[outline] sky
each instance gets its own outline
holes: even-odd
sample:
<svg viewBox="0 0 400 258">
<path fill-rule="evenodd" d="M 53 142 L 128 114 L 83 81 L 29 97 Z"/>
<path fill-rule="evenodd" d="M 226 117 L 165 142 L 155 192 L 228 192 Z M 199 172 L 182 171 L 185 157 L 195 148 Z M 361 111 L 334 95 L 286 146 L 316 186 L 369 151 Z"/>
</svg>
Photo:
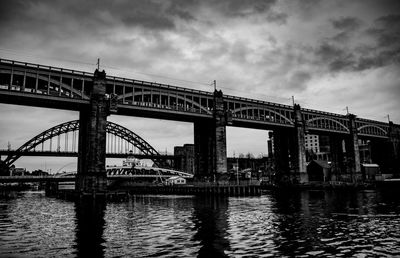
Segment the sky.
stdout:
<svg viewBox="0 0 400 258">
<path fill-rule="evenodd" d="M 96 60 L 100 58 L 100 64 L 107 74 L 136 79 L 153 81 L 202 90 L 212 91 L 211 81 L 216 80 L 218 88 L 226 94 L 252 98 L 291 105 L 293 97 L 302 107 L 344 114 L 347 109 L 359 117 L 383 121 L 390 120 L 400 124 L 400 1 L 396 0 L 246 0 L 202 0 L 119 0 L 113 1 L 39 0 L 1 0 L 0 16 L 0 58 L 36 63 L 91 72 L 96 68 Z M 60 123 L 79 118 L 76 112 L 0 104 L 0 149 L 7 148 L 8 141 L 15 148 L 41 132 Z M 174 146 L 193 142 L 193 124 L 129 117 L 110 116 L 109 120 L 127 127 L 144 138 L 157 149 L 172 152 Z M 266 153 L 266 131 L 227 127 L 228 155 L 251 152 L 257 155 Z M 15 165 L 29 169 L 44 168 L 56 171 L 64 167 L 74 169 L 76 161 L 70 158 L 21 158 Z"/>
</svg>

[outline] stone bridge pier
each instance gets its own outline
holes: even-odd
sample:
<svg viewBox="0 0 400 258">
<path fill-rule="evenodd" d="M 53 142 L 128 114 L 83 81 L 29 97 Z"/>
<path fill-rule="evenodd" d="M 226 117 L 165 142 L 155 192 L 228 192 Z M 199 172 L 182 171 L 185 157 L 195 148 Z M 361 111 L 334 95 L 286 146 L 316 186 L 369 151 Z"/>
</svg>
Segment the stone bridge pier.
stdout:
<svg viewBox="0 0 400 258">
<path fill-rule="evenodd" d="M 305 135 L 306 130 L 302 115 L 300 106 L 295 103 L 294 108 L 295 117 L 294 121 L 295 125 L 294 129 L 277 129 L 273 131 L 274 153 L 275 162 L 276 180 L 277 184 L 289 184 L 308 183 L 308 178 L 306 164 Z"/>
<path fill-rule="evenodd" d="M 345 168 L 344 160 L 343 141 L 344 140 L 340 135 L 331 133 L 329 136 L 329 143 L 331 158 L 331 179 L 337 181 L 335 180 L 339 181 L 342 180 L 342 175 L 346 169 Z"/>
<path fill-rule="evenodd" d="M 345 140 L 346 158 L 347 172 L 350 176 L 352 182 L 362 181 L 361 166 L 360 153 L 359 148 L 359 144 L 357 128 L 355 122 L 356 116 L 352 114 L 348 114 L 349 124 L 349 136 Z"/>
<path fill-rule="evenodd" d="M 393 162 L 394 172 L 400 174 L 400 127 L 399 125 L 395 125 L 393 122 L 389 122 L 389 141 L 391 146 L 390 147 L 392 154 L 392 158 Z"/>
<path fill-rule="evenodd" d="M 370 149 L 371 153 L 370 153 L 372 161 L 380 166 L 380 170 L 384 173 L 400 175 L 400 127 L 395 125 L 391 122 L 389 123 L 388 138 L 386 139 L 376 139 L 370 140 Z"/>
<path fill-rule="evenodd" d="M 213 119 L 199 119 L 194 122 L 194 133 L 195 155 L 195 175 L 198 179 L 207 178 L 214 181 L 219 180 L 227 173 L 227 161 L 226 138 L 226 126 L 229 121 L 228 113 L 225 106 L 224 108 L 222 91 L 215 91 L 214 94 Z"/>
<path fill-rule="evenodd" d="M 106 159 L 106 132 L 107 116 L 109 112 L 108 103 L 108 99 L 106 96 L 106 87 L 105 83 L 106 73 L 95 70 L 93 81 L 93 86 L 90 97 L 90 106 L 86 109 L 80 111 L 79 118 L 80 127 L 79 134 L 78 165 L 78 171 L 76 185 L 76 190 L 82 195 L 91 194 L 98 195 L 105 194 L 107 187 L 107 183 L 105 163 Z"/>
</svg>

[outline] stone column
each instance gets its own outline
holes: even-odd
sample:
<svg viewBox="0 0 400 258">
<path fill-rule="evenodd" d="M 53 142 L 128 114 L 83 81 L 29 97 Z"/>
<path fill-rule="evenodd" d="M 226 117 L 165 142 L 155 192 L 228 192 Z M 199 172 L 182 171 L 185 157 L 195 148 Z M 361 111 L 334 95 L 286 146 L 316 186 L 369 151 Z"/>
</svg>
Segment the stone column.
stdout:
<svg viewBox="0 0 400 258">
<path fill-rule="evenodd" d="M 217 180 L 223 174 L 227 173 L 226 135 L 227 113 L 224 105 L 222 91 L 214 91 L 214 100 L 213 119 L 200 119 L 194 122 L 194 128 L 195 158 L 195 173 L 197 178 L 204 178 L 206 177 L 211 180 Z"/>
<path fill-rule="evenodd" d="M 393 172 L 396 173 L 400 173 L 400 127 L 399 125 L 395 125 L 393 122 L 389 122 L 389 133 L 388 131 L 389 140 L 391 147 L 392 156 L 393 164 Z"/>
<path fill-rule="evenodd" d="M 341 179 L 341 175 L 344 171 L 343 164 L 343 152 L 342 139 L 341 137 L 337 135 L 332 134 L 329 136 L 330 140 L 330 152 L 332 160 L 331 161 L 331 172 L 334 177 L 335 175 L 335 181 L 340 181 Z"/>
<path fill-rule="evenodd" d="M 290 183 L 289 160 L 289 135 L 287 129 L 277 129 L 273 131 L 274 147 L 275 169 L 275 179 L 276 183 L 281 184 L 286 184 Z"/>
<path fill-rule="evenodd" d="M 76 190 L 83 194 L 103 194 L 107 189 L 107 183 L 105 163 L 106 157 L 106 129 L 108 110 L 108 100 L 105 94 L 106 87 L 105 72 L 96 70 L 94 74 L 93 83 L 90 99 L 90 107 L 86 110 L 82 110 L 80 113 L 80 123 L 78 159 L 78 173 L 77 177 Z"/>
<path fill-rule="evenodd" d="M 348 138 L 347 138 L 345 142 L 346 146 L 347 166 L 351 176 L 352 182 L 356 182 L 360 180 L 362 180 L 361 168 L 359 148 L 357 128 L 356 129 L 355 120 L 356 116 L 352 114 L 348 114 L 350 134 Z"/>
<path fill-rule="evenodd" d="M 199 120 L 194 122 L 194 134 L 195 156 L 195 177 L 199 179 L 209 178 L 210 180 L 212 177 L 214 172 L 213 168 L 214 154 L 214 132 L 213 134 L 214 125 L 213 121 L 204 119 L 205 120 Z"/>
<path fill-rule="evenodd" d="M 222 91 L 214 91 L 214 109 L 215 131 L 215 172 L 219 175 L 227 173 L 227 161 L 226 138 L 227 113 L 223 101 L 223 96 Z"/>
<path fill-rule="evenodd" d="M 293 160 L 295 162 L 293 167 L 294 167 L 296 175 L 295 175 L 297 182 L 304 183 L 308 182 L 308 178 L 306 162 L 305 138 L 305 126 L 301 112 L 300 105 L 296 104 L 294 105 L 295 119 L 295 152 L 294 154 L 295 156 Z"/>
</svg>

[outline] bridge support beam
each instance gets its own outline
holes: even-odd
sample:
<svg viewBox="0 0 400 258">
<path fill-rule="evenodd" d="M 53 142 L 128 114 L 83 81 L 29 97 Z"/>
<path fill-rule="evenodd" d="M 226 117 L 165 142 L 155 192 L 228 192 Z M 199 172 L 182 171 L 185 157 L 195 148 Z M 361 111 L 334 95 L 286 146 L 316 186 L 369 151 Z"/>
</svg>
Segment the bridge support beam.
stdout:
<svg viewBox="0 0 400 258">
<path fill-rule="evenodd" d="M 295 174 L 294 181 L 302 183 L 306 183 L 309 181 L 308 178 L 306 160 L 305 137 L 305 126 L 301 112 L 300 105 L 296 104 L 294 105 L 295 119 L 295 144 L 293 154 L 292 152 L 293 158 L 293 166 Z"/>
<path fill-rule="evenodd" d="M 214 139 L 213 135 L 214 123 L 208 120 L 200 121 L 201 120 L 194 122 L 194 134 L 195 156 L 195 176 L 198 178 L 209 178 L 211 179 L 214 173 L 213 165 L 214 157 Z"/>
<path fill-rule="evenodd" d="M 340 136 L 332 134 L 330 135 L 329 136 L 330 143 L 331 163 L 331 175 L 332 175 L 331 179 L 334 181 L 341 181 L 342 179 L 341 174 L 345 171 L 343 161 L 344 157 L 343 152 L 343 143 L 342 145 L 343 140 Z"/>
<path fill-rule="evenodd" d="M 227 159 L 226 140 L 226 136 L 227 114 L 226 109 L 223 102 L 223 95 L 222 91 L 214 91 L 214 109 L 215 131 L 215 170 L 219 178 L 223 174 L 227 174 Z"/>
<path fill-rule="evenodd" d="M 391 144 L 392 153 L 393 167 L 393 172 L 399 174 L 400 174 L 400 126 L 396 125 L 393 124 L 393 122 L 389 122 L 389 140 Z"/>
<path fill-rule="evenodd" d="M 277 184 L 289 184 L 290 182 L 289 156 L 289 139 L 290 135 L 289 130 L 285 129 L 280 129 L 278 130 L 274 130 L 273 133 L 274 150 L 275 166 L 276 175 L 275 179 Z"/>
<path fill-rule="evenodd" d="M 400 127 L 391 122 L 389 123 L 388 138 L 386 139 L 373 139 L 370 141 L 371 147 L 371 157 L 373 162 L 378 164 L 382 173 L 387 174 L 395 174 L 400 175 Z"/>
<path fill-rule="evenodd" d="M 223 98 L 222 91 L 214 91 L 214 115 L 212 120 L 208 119 L 195 121 L 194 126 L 194 133 L 195 155 L 196 162 L 195 169 L 195 174 L 197 178 L 207 178 L 211 180 L 216 180 L 220 179 L 222 175 L 227 173 L 227 162 L 226 139 L 226 130 L 227 118 L 226 111 L 223 104 Z"/>
<path fill-rule="evenodd" d="M 279 184 L 290 184 L 305 183 L 309 182 L 308 177 L 306 163 L 305 136 L 305 125 L 302 116 L 300 106 L 296 104 L 294 107 L 295 115 L 295 129 L 278 129 L 273 132 L 274 150 L 276 177 L 276 182 Z"/>
<path fill-rule="evenodd" d="M 105 95 L 105 77 L 106 75 L 104 71 L 102 72 L 96 70 L 94 74 L 93 83 L 93 88 L 91 92 L 90 107 L 88 110 L 81 110 L 79 122 L 80 122 L 78 158 L 78 172 L 76 186 L 76 190 L 83 194 L 102 194 L 106 192 L 107 188 L 107 183 L 105 163 L 106 155 L 106 131 L 108 108 L 108 102 Z"/>
<path fill-rule="evenodd" d="M 394 172 L 391 165 L 392 161 L 392 149 L 393 145 L 391 144 L 390 139 L 371 139 L 370 142 L 371 158 L 372 162 L 378 164 L 380 169 L 380 172 L 384 174 L 390 174 Z"/>
<path fill-rule="evenodd" d="M 348 173 L 350 174 L 352 182 L 362 181 L 361 167 L 359 147 L 358 138 L 357 128 L 355 122 L 356 115 L 350 114 L 348 115 L 350 135 L 345 141 L 346 148 L 347 166 Z"/>
</svg>

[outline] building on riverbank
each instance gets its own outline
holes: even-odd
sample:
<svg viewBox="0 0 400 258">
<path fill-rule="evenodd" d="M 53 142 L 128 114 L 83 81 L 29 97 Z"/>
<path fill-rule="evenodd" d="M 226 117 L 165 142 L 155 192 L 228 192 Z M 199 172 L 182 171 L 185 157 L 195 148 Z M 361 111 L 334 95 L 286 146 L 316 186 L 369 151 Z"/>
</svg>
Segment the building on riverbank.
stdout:
<svg viewBox="0 0 400 258">
<path fill-rule="evenodd" d="M 187 173 L 194 174 L 195 172 L 195 161 L 194 148 L 194 144 L 185 144 L 182 146 L 175 146 L 174 149 L 174 156 L 180 157 L 175 160 L 174 168 L 178 170 L 183 171 Z"/>
</svg>

